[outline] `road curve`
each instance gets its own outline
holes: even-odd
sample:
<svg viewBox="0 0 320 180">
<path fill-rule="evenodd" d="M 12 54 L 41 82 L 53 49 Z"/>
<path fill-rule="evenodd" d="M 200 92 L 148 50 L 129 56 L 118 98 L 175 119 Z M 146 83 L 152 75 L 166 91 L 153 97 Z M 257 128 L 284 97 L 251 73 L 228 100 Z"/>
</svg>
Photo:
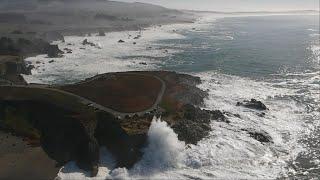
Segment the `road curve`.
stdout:
<svg viewBox="0 0 320 180">
<path fill-rule="evenodd" d="M 17 89 L 22 89 L 20 90 L 28 89 L 32 90 L 33 89 L 38 90 L 42 90 L 54 93 L 56 93 L 64 95 L 67 97 L 71 97 L 77 99 L 83 106 L 92 107 L 95 109 L 109 113 L 114 115 L 114 116 L 122 118 L 122 117 L 127 116 L 138 115 L 142 115 L 155 109 L 156 109 L 159 104 L 160 103 L 165 92 L 166 86 L 165 82 L 160 78 L 156 76 L 152 75 L 145 75 L 144 73 L 144 76 L 151 76 L 157 79 L 161 82 L 162 86 L 156 100 L 152 106 L 145 110 L 144 111 L 129 113 L 120 112 L 110 108 L 103 106 L 83 97 L 78 95 L 61 90 L 53 88 L 49 86 L 43 85 L 1 85 L 0 88 Z M 13 95 L 9 92 L 7 93 L 10 94 L 10 98 L 10 99 L 14 99 Z M 0 95 L 0 99 L 7 99 L 6 97 L 2 97 L 5 95 Z M 134 73 L 127 73 L 125 74 L 131 74 L 140 75 L 142 74 Z M 97 79 L 95 78 L 90 81 Z M 34 98 L 29 98 L 32 99 Z"/>
</svg>

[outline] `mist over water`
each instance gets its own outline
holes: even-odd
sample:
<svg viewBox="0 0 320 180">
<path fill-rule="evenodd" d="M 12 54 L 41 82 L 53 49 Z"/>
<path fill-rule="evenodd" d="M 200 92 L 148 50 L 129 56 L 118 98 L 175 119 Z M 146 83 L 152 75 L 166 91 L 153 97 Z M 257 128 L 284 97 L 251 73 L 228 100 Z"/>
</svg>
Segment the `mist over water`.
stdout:
<svg viewBox="0 0 320 180">
<path fill-rule="evenodd" d="M 148 133 L 148 144 L 144 151 L 144 157 L 132 169 L 114 168 L 113 158 L 106 150 L 102 150 L 101 154 L 105 159 L 99 172 L 97 179 L 109 178 L 124 179 L 136 178 L 207 179 L 215 178 L 220 179 L 244 178 L 255 179 L 274 179 L 282 177 L 315 178 L 319 177 L 320 161 L 319 127 L 320 123 L 320 64 L 319 20 L 318 16 L 286 15 L 287 16 L 262 16 L 218 18 L 214 16 L 205 16 L 194 24 L 174 25 L 149 28 L 142 32 L 142 39 L 138 41 L 136 45 L 131 44 L 134 40 L 128 38 L 128 34 L 135 35 L 140 33 L 135 31 L 115 33 L 110 33 L 105 37 L 86 37 L 89 41 L 100 44 L 102 49 L 91 47 L 81 50 L 83 37 L 66 37 L 66 43 L 58 42 L 59 46 L 73 49 L 73 54 L 67 55 L 62 59 L 57 59 L 56 63 L 43 65 L 35 69 L 32 76 L 27 76 L 29 82 L 64 83 L 76 82 L 87 77 L 100 73 L 133 70 L 152 70 L 156 69 L 173 70 L 199 76 L 203 82 L 199 87 L 209 92 L 209 96 L 205 101 L 205 105 L 201 108 L 210 109 L 217 109 L 239 115 L 240 117 L 229 115 L 230 124 L 212 121 L 211 125 L 213 130 L 208 137 L 204 139 L 196 145 L 185 146 L 184 142 L 180 142 L 172 129 L 158 119 L 154 119 Z M 255 111 L 235 106 L 238 101 L 245 100 L 255 98 L 264 102 L 270 110 L 262 118 Z M 58 175 L 64 179 L 70 177 L 85 177 L 86 173 L 79 170 L 70 163 Z M 272 138 L 273 143 L 261 143 L 252 138 L 243 129 L 251 129 L 255 131 L 268 134 Z M 46 61 L 45 57 L 40 56 L 26 59 L 35 64 L 39 61 Z M 126 43 L 119 45 L 117 39 L 125 39 Z M 73 46 L 66 46 L 68 42 L 72 42 Z M 139 64 L 144 61 L 147 65 Z M 60 79 L 65 76 L 65 81 Z"/>
</svg>

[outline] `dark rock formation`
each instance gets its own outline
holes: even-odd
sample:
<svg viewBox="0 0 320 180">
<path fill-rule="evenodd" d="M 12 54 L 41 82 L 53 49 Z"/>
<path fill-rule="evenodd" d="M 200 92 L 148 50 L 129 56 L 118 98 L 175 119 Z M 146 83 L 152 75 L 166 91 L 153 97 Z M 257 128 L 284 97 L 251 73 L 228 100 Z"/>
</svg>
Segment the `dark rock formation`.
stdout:
<svg viewBox="0 0 320 180">
<path fill-rule="evenodd" d="M 203 110 L 192 105 L 187 104 L 189 105 L 184 105 L 181 109 L 180 116 L 181 120 L 177 121 L 172 127 L 174 130 L 178 135 L 179 140 L 185 141 L 188 144 L 197 144 L 198 141 L 209 135 L 210 130 L 211 132 L 210 121 L 212 120 L 225 122 L 229 122 L 228 121 L 221 111 L 216 110 L 216 111 Z"/>
<path fill-rule="evenodd" d="M 83 39 L 82 45 L 89 45 L 95 47 L 96 45 L 94 43 L 90 42 L 86 39 L 84 41 Z"/>
<path fill-rule="evenodd" d="M 58 164 L 63 164 L 74 159 L 80 167 L 87 170 L 91 170 L 96 166 L 98 166 L 99 158 L 99 147 L 97 142 L 90 132 L 88 133 L 91 126 L 95 127 L 96 122 L 95 119 L 90 119 L 90 124 L 85 123 L 85 121 L 78 119 L 72 111 L 49 103 L 36 101 L 10 101 L 0 100 L 0 121 L 1 129 L 5 129 L 13 131 L 16 135 L 26 137 L 30 139 L 39 140 L 41 146 L 52 159 L 56 160 Z"/>
<path fill-rule="evenodd" d="M 251 137 L 262 143 L 272 143 L 273 141 L 271 136 L 267 133 L 263 131 L 258 132 L 252 129 L 242 129 L 242 130 L 247 132 L 250 136 Z"/>
<path fill-rule="evenodd" d="M 46 48 L 48 48 L 47 51 L 48 57 L 51 58 L 59 58 L 63 56 L 62 53 L 63 55 L 63 51 L 61 51 L 58 47 L 58 45 L 50 45 Z"/>
<path fill-rule="evenodd" d="M 141 37 L 141 35 L 137 35 L 137 36 L 132 39 L 140 39 Z"/>
<path fill-rule="evenodd" d="M 14 41 L 10 38 L 5 37 L 1 37 L 0 40 L 0 55 L 15 55 L 19 53 L 19 49 L 16 47 L 15 46 Z"/>
<path fill-rule="evenodd" d="M 64 48 L 64 51 L 69 54 L 72 53 L 72 49 L 66 48 Z"/>
<path fill-rule="evenodd" d="M 23 60 L 21 57 L 15 56 L 0 56 L 0 78 L 4 80 L 6 80 L 12 83 L 19 84 L 26 84 L 25 80 L 23 78 L 20 74 L 30 74 L 31 72 L 32 67 L 27 65 Z"/>
<path fill-rule="evenodd" d="M 120 39 L 118 42 L 119 43 L 123 43 L 126 42 Z"/>
<path fill-rule="evenodd" d="M 29 56 L 41 54 L 48 54 L 49 57 L 60 57 L 63 52 L 59 49 L 57 45 L 51 45 L 47 42 L 40 39 L 28 39 L 20 38 L 16 39 L 4 37 L 0 37 L 0 55 L 4 55 L 23 56 Z"/>
<path fill-rule="evenodd" d="M 143 65 L 147 65 L 147 63 L 145 62 L 141 62 L 138 64 Z"/>
<path fill-rule="evenodd" d="M 28 65 L 23 61 L 23 60 L 21 57 L 15 56 L 0 56 L 0 73 L 1 75 L 12 74 L 31 74 L 30 70 L 32 70 L 26 66 Z"/>
<path fill-rule="evenodd" d="M 97 127 L 95 131 L 95 136 L 101 146 L 107 147 L 110 152 L 116 157 L 117 161 L 117 167 L 125 167 L 129 168 L 133 166 L 142 156 L 141 149 L 146 141 L 146 134 L 136 135 L 130 135 L 123 129 L 119 123 L 117 123 L 118 119 L 112 115 L 101 112 L 98 112 L 98 122 Z"/>
<path fill-rule="evenodd" d="M 252 109 L 261 110 L 268 110 L 268 108 L 260 101 L 255 100 L 257 99 L 251 99 L 250 101 L 238 102 L 237 101 L 237 106 L 241 106 Z"/>
</svg>

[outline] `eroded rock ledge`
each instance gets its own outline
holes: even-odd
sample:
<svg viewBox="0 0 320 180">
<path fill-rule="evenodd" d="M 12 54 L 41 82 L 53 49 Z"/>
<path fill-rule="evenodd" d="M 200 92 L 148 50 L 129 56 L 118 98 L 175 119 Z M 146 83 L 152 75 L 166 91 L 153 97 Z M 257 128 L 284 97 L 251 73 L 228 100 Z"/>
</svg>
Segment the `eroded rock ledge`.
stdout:
<svg viewBox="0 0 320 180">
<path fill-rule="evenodd" d="M 147 133 L 153 117 L 159 116 L 171 126 L 178 135 L 179 139 L 188 143 L 195 144 L 200 140 L 208 135 L 211 129 L 210 120 L 229 122 L 220 110 L 213 111 L 203 110 L 197 107 L 202 105 L 207 93 L 196 87 L 201 82 L 200 78 L 174 72 L 156 71 L 154 72 L 134 72 L 110 73 L 97 76 L 78 83 L 62 86 L 31 85 L 23 86 L 19 85 L 1 86 L 0 91 L 0 127 L 16 134 L 37 141 L 50 157 L 54 159 L 61 165 L 74 159 L 82 169 L 91 170 L 93 177 L 97 173 L 99 162 L 99 147 L 105 146 L 114 154 L 118 161 L 118 167 L 130 167 L 142 157 L 141 148 L 146 145 Z"/>
</svg>

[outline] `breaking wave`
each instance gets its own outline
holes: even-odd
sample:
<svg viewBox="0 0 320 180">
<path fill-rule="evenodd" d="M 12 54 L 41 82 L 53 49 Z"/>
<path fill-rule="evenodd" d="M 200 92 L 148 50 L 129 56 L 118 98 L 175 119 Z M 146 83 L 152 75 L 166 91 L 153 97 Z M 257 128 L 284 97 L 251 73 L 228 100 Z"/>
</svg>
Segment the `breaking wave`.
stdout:
<svg viewBox="0 0 320 180">
<path fill-rule="evenodd" d="M 172 168 L 178 167 L 181 162 L 182 158 L 182 152 L 184 151 L 185 143 L 178 140 L 177 134 L 175 134 L 173 130 L 168 126 L 168 124 L 160 119 L 154 118 L 151 124 L 150 128 L 148 132 L 148 143 L 147 147 L 143 150 L 144 154 L 142 159 L 133 169 L 133 171 L 137 171 L 145 173 L 151 173 L 155 171 L 159 171 L 166 170 Z"/>
<path fill-rule="evenodd" d="M 133 168 L 129 170 L 125 168 L 119 168 L 113 169 L 115 165 L 114 159 L 110 153 L 104 148 L 101 149 L 101 154 L 102 160 L 100 163 L 101 165 L 97 177 L 90 178 L 90 173 L 83 171 L 76 166 L 74 162 L 69 163 L 61 169 L 58 175 L 58 178 L 63 179 L 103 179 L 107 178 L 116 179 L 129 179 L 134 178 L 138 179 L 152 177 L 157 174 L 170 170 L 177 168 L 181 165 L 183 158 L 183 154 L 185 147 L 185 143 L 178 140 L 177 134 L 169 127 L 167 123 L 163 121 L 159 118 L 154 117 L 148 132 L 148 142 L 147 146 L 143 150 L 144 154 L 142 158 Z"/>
</svg>

